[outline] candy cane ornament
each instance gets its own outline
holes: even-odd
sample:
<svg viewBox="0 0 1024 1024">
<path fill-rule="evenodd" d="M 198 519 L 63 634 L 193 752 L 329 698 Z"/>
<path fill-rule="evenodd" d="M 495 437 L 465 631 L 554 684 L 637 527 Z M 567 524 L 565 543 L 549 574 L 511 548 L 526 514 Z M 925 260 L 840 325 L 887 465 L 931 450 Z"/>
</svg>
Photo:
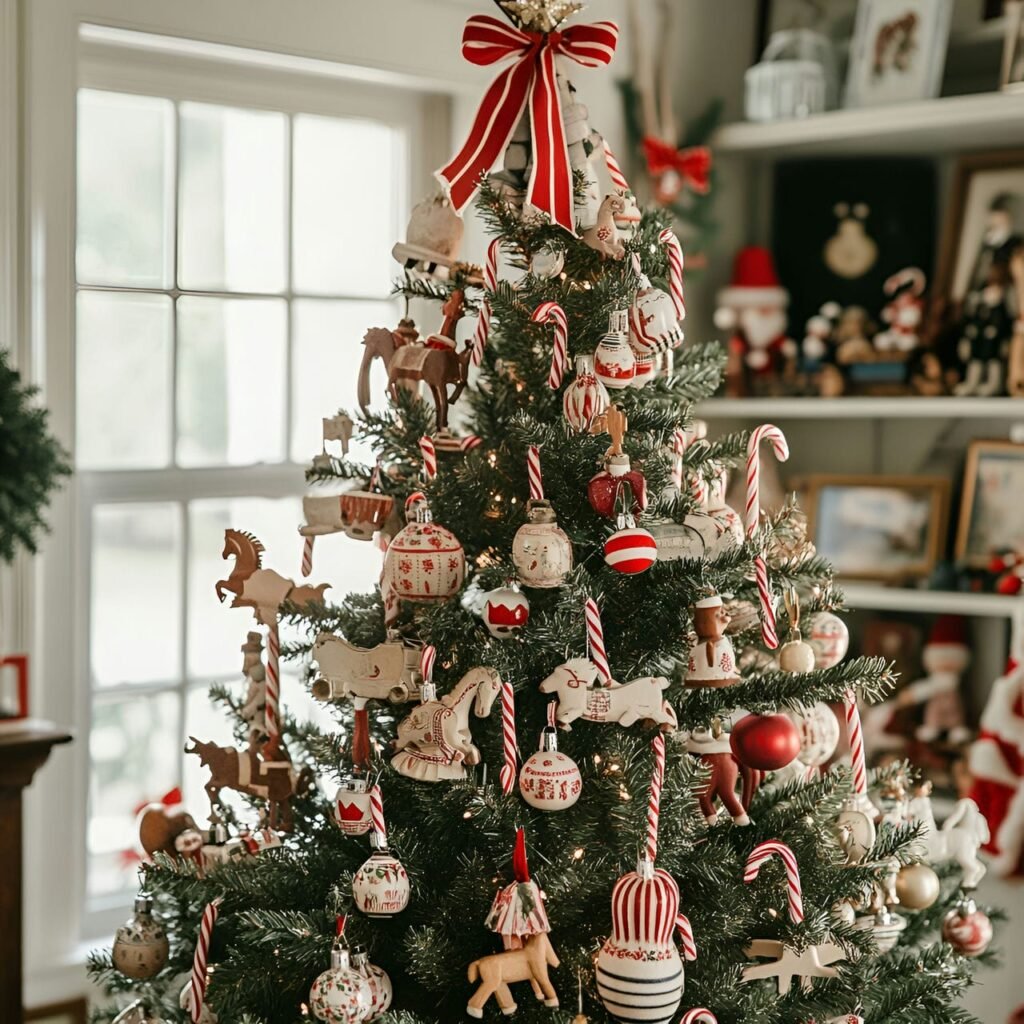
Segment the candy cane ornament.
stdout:
<svg viewBox="0 0 1024 1024">
<path fill-rule="evenodd" d="M 660 813 L 660 802 L 664 779 L 666 754 L 664 734 L 659 732 L 651 743 L 654 760 L 648 803 L 646 857 L 652 862 L 656 861 L 658 846 L 658 829 Z"/>
<path fill-rule="evenodd" d="M 436 699 L 436 688 L 433 682 L 433 670 L 436 657 L 436 648 L 432 645 L 425 645 L 422 649 L 420 659 L 420 671 L 422 679 L 421 698 L 423 703 Z"/>
<path fill-rule="evenodd" d="M 758 427 L 752 432 L 748 441 L 746 475 L 745 530 L 748 538 L 752 538 L 758 530 L 760 519 L 759 485 L 760 479 L 760 447 L 763 441 L 769 442 L 776 457 L 781 463 L 789 458 L 789 449 L 784 435 L 780 429 L 770 423 Z M 758 555 L 755 560 L 755 578 L 761 611 L 761 629 L 763 641 L 768 648 L 774 650 L 779 646 L 776 624 L 774 602 L 765 561 L 763 555 Z"/>
<path fill-rule="evenodd" d="M 540 324 L 554 324 L 554 346 L 548 380 L 549 387 L 556 391 L 560 386 L 565 374 L 568 358 L 567 344 L 568 322 L 563 308 L 557 303 L 548 301 L 540 304 L 531 315 L 532 322 Z"/>
<path fill-rule="evenodd" d="M 539 501 L 544 499 L 543 482 L 540 459 L 540 452 L 537 446 L 532 445 L 528 447 L 527 461 L 529 488 L 529 495 L 531 500 Z"/>
<path fill-rule="evenodd" d="M 673 486 L 678 490 L 682 490 L 684 478 L 683 467 L 683 459 L 687 446 L 687 438 L 686 433 L 682 428 L 676 427 L 673 432 L 673 458 L 671 476 Z"/>
<path fill-rule="evenodd" d="M 514 790 L 518 774 L 518 761 L 519 755 L 516 732 L 514 696 L 514 691 L 510 681 L 504 679 L 501 685 L 502 709 L 503 764 L 499 773 L 499 779 L 503 795 L 510 796 Z"/>
<path fill-rule="evenodd" d="M 419 447 L 423 461 L 424 475 L 428 481 L 432 481 L 436 478 L 438 469 L 437 461 L 436 450 L 433 440 L 428 436 L 424 436 L 419 439 Z"/>
<path fill-rule="evenodd" d="M 485 295 L 483 299 L 472 342 L 472 353 L 471 358 L 473 366 L 480 366 L 490 331 L 492 312 L 489 298 Z M 497 263 L 500 251 L 500 241 L 496 239 L 489 244 L 483 273 L 484 287 L 487 292 L 494 293 L 497 288 Z"/>
<path fill-rule="evenodd" d="M 697 1008 L 686 1011 L 680 1020 L 680 1024 L 718 1024 L 717 1017 L 709 1010 L 705 1008 Z"/>
<path fill-rule="evenodd" d="M 669 289 L 677 317 L 680 321 L 685 319 L 686 314 L 683 279 L 684 275 L 684 259 L 683 252 L 677 237 L 671 229 L 664 229 L 659 235 L 658 240 L 661 245 L 665 247 L 669 266 Z"/>
<path fill-rule="evenodd" d="M 762 865 L 774 856 L 778 856 L 783 862 L 786 871 L 788 908 L 790 918 L 795 925 L 805 920 L 802 901 L 802 889 L 797 861 L 791 849 L 784 843 L 772 839 L 756 846 L 747 859 L 744 875 L 744 882 L 749 884 L 757 878 Z"/>
<path fill-rule="evenodd" d="M 852 689 L 846 692 L 844 704 L 847 729 L 851 752 L 851 760 L 853 772 L 853 784 L 854 792 L 860 796 L 866 796 L 868 791 L 867 780 L 867 772 L 864 742 L 858 705 L 856 695 Z"/>
<path fill-rule="evenodd" d="M 603 140 L 602 145 L 606 166 L 612 183 L 615 188 L 622 192 L 630 192 L 631 189 L 611 148 L 606 140 Z"/>
<path fill-rule="evenodd" d="M 594 598 L 587 598 L 585 605 L 585 616 L 588 646 L 591 660 L 597 668 L 598 676 L 603 686 L 611 685 L 612 678 L 605 648 L 603 630 L 598 606 Z"/>
<path fill-rule="evenodd" d="M 387 831 L 383 808 L 382 791 L 379 784 L 375 784 L 371 789 L 370 798 L 370 806 L 372 829 L 376 833 L 378 848 L 387 848 Z"/>
<path fill-rule="evenodd" d="M 189 984 L 190 990 L 190 1016 L 194 1024 L 198 1024 L 203 1015 L 207 983 L 209 947 L 222 900 L 218 897 L 206 905 L 202 914 Z"/>
<path fill-rule="evenodd" d="M 268 739 L 263 751 L 264 757 L 272 759 L 278 748 L 280 740 L 279 705 L 280 685 L 280 671 L 279 667 L 280 653 L 279 624 L 275 622 L 268 629 L 267 645 L 268 653 L 265 687 L 264 723 Z"/>
</svg>

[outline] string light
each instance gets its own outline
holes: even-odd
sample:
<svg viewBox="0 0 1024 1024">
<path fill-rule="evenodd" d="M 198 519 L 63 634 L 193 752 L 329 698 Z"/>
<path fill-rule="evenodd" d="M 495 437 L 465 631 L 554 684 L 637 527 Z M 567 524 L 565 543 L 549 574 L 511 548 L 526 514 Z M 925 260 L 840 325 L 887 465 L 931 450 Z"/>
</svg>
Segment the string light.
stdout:
<svg viewBox="0 0 1024 1024">
<path fill-rule="evenodd" d="M 577 862 L 583 859 L 585 851 L 582 847 L 577 847 L 573 852 L 572 856 L 572 860 Z"/>
</svg>

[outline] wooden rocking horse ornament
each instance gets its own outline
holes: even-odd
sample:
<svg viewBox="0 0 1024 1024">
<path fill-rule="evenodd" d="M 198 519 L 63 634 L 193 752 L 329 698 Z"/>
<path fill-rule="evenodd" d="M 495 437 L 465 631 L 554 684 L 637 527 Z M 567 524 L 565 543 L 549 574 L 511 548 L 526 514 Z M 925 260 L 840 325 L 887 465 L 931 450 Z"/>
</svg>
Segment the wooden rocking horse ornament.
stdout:
<svg viewBox="0 0 1024 1024">
<path fill-rule="evenodd" d="M 471 346 L 467 343 L 461 352 L 457 351 L 455 336 L 457 324 L 465 310 L 465 292 L 457 288 L 442 307 L 445 317 L 439 332 L 431 335 L 422 343 L 408 342 L 387 328 L 371 328 L 362 339 L 365 349 L 359 373 L 357 397 L 361 409 L 366 412 L 370 403 L 370 371 L 375 358 L 381 358 L 388 373 L 388 389 L 393 401 L 397 399 L 399 386 L 418 387 L 418 382 L 423 381 L 431 391 L 435 406 L 436 425 L 439 431 L 448 427 L 448 407 L 459 398 L 467 383 Z M 448 385 L 455 385 L 452 394 L 448 393 Z"/>
</svg>

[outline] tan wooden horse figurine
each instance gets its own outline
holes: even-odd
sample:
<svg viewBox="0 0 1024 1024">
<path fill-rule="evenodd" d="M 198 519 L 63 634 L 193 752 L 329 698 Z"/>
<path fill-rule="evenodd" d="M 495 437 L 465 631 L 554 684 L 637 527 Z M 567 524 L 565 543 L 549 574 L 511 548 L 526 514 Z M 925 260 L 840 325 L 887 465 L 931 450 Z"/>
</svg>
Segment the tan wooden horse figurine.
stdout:
<svg viewBox="0 0 1024 1024">
<path fill-rule="evenodd" d="M 277 623 L 280 606 L 287 601 L 299 607 L 324 603 L 324 592 L 331 584 L 309 585 L 296 585 L 293 580 L 282 576 L 273 570 L 262 568 L 263 545 L 253 534 L 233 529 L 226 529 L 222 559 L 235 558 L 234 566 L 228 578 L 217 582 L 216 591 L 219 600 L 223 601 L 228 592 L 235 594 L 231 607 L 253 607 L 257 621 L 271 627 Z"/>
<path fill-rule="evenodd" d="M 610 258 L 620 260 L 624 258 L 625 248 L 622 242 L 614 219 L 617 214 L 621 214 L 625 208 L 625 202 L 621 195 L 611 194 L 605 196 L 599 208 L 597 220 L 593 227 L 589 228 L 582 233 L 583 241 L 601 255 L 602 260 Z"/>
<path fill-rule="evenodd" d="M 546 932 L 528 936 L 522 949 L 509 950 L 480 958 L 469 965 L 468 978 L 470 982 L 480 981 L 480 985 L 467 1004 L 467 1014 L 478 1019 L 483 1017 L 483 1008 L 493 994 L 503 1014 L 508 1015 L 515 1013 L 517 1006 L 508 987 L 510 983 L 530 981 L 536 1000 L 542 1001 L 546 1007 L 559 1007 L 559 1001 L 548 975 L 548 967 L 558 967 L 560 962 L 551 945 Z"/>
</svg>

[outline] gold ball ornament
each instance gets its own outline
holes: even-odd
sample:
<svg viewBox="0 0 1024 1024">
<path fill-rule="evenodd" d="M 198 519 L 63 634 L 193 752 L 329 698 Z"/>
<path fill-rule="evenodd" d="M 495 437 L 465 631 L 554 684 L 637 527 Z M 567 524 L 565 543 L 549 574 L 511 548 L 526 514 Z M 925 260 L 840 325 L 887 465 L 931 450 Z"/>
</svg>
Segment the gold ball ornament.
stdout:
<svg viewBox="0 0 1024 1024">
<path fill-rule="evenodd" d="M 896 878 L 896 893 L 903 908 L 910 910 L 923 910 L 933 905 L 940 895 L 940 881 L 935 871 L 923 862 L 902 866 Z"/>
<path fill-rule="evenodd" d="M 140 892 L 135 899 L 133 916 L 117 930 L 112 950 L 113 965 L 119 972 L 134 980 L 144 980 L 154 977 L 166 964 L 169 953 L 169 942 L 162 924 L 152 913 L 152 898 L 148 893 Z"/>
</svg>

